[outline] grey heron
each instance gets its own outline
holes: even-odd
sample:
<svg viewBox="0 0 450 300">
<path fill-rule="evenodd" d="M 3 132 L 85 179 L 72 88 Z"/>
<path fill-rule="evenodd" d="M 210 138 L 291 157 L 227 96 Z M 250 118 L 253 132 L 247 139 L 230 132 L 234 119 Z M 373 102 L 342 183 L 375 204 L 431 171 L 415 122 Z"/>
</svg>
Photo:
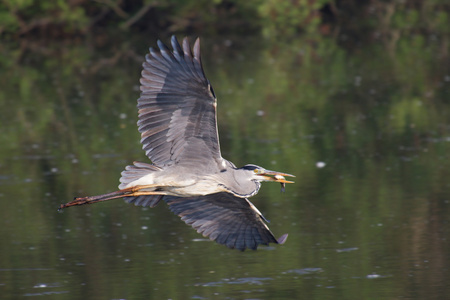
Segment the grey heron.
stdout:
<svg viewBox="0 0 450 300">
<path fill-rule="evenodd" d="M 141 206 L 155 207 L 162 199 L 174 213 L 204 236 L 229 247 L 244 250 L 248 248 L 255 250 L 260 244 L 276 243 L 281 244 L 285 242 L 287 233 L 276 239 L 266 224 L 266 220 L 260 212 L 247 198 L 257 194 L 263 181 L 280 182 L 284 190 L 284 183 L 292 183 L 283 176 L 294 176 L 290 174 L 268 170 L 256 165 L 249 164 L 239 168 L 221 156 L 217 127 L 216 112 L 217 100 L 212 87 L 203 70 L 200 54 L 200 42 L 197 38 L 192 50 L 187 38 L 183 39 L 182 47 L 174 36 L 171 36 L 172 51 L 158 40 L 159 51 L 152 48 L 146 56 L 140 81 L 141 94 L 137 104 L 139 116 L 138 125 L 143 149 L 152 163 L 135 162 L 127 166 L 121 174 L 119 190 L 114 192 L 96 196 L 79 197 L 68 203 L 60 205 L 60 209 L 77 205 L 89 204 L 123 197 L 126 202 Z"/>
</svg>

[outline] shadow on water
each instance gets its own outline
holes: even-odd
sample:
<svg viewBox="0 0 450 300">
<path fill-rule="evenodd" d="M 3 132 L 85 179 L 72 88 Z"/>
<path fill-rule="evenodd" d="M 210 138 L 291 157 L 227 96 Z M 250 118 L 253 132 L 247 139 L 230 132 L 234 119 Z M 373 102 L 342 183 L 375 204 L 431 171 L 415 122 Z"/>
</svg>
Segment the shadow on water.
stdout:
<svg viewBox="0 0 450 300">
<path fill-rule="evenodd" d="M 219 99 L 219 126 L 223 155 L 238 165 L 253 163 L 297 175 L 297 182 L 280 195 L 279 185 L 265 184 L 253 201 L 271 222 L 270 226 L 275 235 L 290 233 L 285 246 L 262 247 L 257 251 L 233 251 L 205 240 L 161 205 L 153 209 L 136 208 L 119 201 L 70 209 L 61 214 L 55 213 L 58 205 L 76 196 L 104 193 L 115 190 L 120 171 L 133 160 L 145 161 L 135 124 L 140 66 L 146 47 L 156 44 L 148 38 L 134 37 L 129 42 L 99 51 L 92 45 L 66 43 L 1 45 L 1 91 L 0 206 L 0 292 L 8 298 L 57 295 L 61 298 L 135 299 L 140 298 L 164 299 L 257 298 L 261 299 L 324 298 L 364 299 L 385 297 L 436 298 L 448 292 L 449 272 L 449 142 L 450 134 L 448 102 L 450 75 L 444 50 L 447 40 L 427 39 L 420 34 L 400 37 L 395 43 L 369 43 L 356 49 L 347 49 L 330 38 L 306 36 L 289 42 L 272 42 L 258 38 L 232 39 L 209 38 L 202 41 L 205 69 Z"/>
</svg>

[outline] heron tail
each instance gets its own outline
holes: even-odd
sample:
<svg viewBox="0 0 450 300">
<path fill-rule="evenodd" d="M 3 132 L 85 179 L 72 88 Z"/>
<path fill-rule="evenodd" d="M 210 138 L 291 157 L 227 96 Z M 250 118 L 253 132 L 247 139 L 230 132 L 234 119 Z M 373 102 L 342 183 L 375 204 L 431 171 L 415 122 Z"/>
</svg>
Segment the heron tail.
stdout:
<svg viewBox="0 0 450 300">
<path fill-rule="evenodd" d="M 133 165 L 128 165 L 125 169 L 121 174 L 119 189 L 123 189 L 129 187 L 129 184 L 140 179 L 145 176 L 151 175 L 153 173 L 162 170 L 162 169 L 154 165 L 140 162 L 134 162 Z"/>
<path fill-rule="evenodd" d="M 125 169 L 121 174 L 119 189 L 123 189 L 127 187 L 131 183 L 143 177 L 153 173 L 161 170 L 161 168 L 151 164 L 139 162 L 134 162 L 133 165 L 128 165 Z M 163 195 L 142 195 L 140 196 L 124 197 L 125 202 L 129 203 L 133 203 L 137 206 L 142 206 L 155 207 L 160 201 L 163 197 Z"/>
</svg>

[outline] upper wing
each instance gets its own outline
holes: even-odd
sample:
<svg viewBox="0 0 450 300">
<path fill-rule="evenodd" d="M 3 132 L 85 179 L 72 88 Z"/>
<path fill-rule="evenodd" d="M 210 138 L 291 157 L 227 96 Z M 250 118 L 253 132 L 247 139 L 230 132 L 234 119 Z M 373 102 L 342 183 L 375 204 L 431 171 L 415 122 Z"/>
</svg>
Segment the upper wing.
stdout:
<svg viewBox="0 0 450 300">
<path fill-rule="evenodd" d="M 277 243 L 281 244 L 285 242 L 287 234 L 284 235 L 277 240 L 263 221 L 263 217 L 250 201 L 244 198 L 240 198 L 225 192 L 207 195 L 185 198 L 166 196 L 163 198 L 174 213 L 180 216 L 182 220 L 195 229 L 204 236 L 216 241 L 217 243 L 241 250 L 248 248 L 255 250 L 259 244 Z"/>
<path fill-rule="evenodd" d="M 197 38 L 192 53 L 187 37 L 183 41 L 183 49 L 179 44 L 176 38 L 172 35 L 171 42 L 174 51 L 172 53 L 162 42 L 158 41 L 160 52 L 150 48 L 150 52 L 146 57 L 143 67 L 141 81 L 141 95 L 138 100 L 139 118 L 138 124 L 144 151 L 153 163 L 160 166 L 181 163 L 194 166 L 217 161 L 221 159 L 216 120 L 216 99 L 212 88 L 203 71 L 200 55 L 200 42 Z"/>
</svg>

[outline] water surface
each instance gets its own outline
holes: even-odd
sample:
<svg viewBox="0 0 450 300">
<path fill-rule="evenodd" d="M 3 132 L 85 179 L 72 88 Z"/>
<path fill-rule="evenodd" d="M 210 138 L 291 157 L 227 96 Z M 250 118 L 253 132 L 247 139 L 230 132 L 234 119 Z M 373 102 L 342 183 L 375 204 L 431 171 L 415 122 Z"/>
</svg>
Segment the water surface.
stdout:
<svg viewBox="0 0 450 300">
<path fill-rule="evenodd" d="M 287 43 L 266 41 L 258 38 L 207 38 L 202 41 L 205 69 L 219 99 L 218 120 L 223 156 L 238 165 L 251 163 L 297 175 L 296 183 L 286 187 L 283 195 L 278 184 L 265 183 L 259 194 L 251 199 L 270 221 L 269 226 L 276 236 L 289 232 L 286 245 L 262 247 L 255 251 L 235 251 L 206 240 L 172 214 L 163 203 L 153 209 L 135 207 L 118 200 L 96 205 L 71 208 L 57 214 L 58 205 L 77 196 L 105 193 L 116 190 L 120 171 L 134 160 L 147 161 L 138 140 L 136 104 L 140 66 L 147 47 L 155 44 L 154 38 L 132 37 L 126 44 L 109 48 L 67 43 L 7 45 L 2 47 L 1 91 L 0 204 L 0 291 L 2 298 L 115 299 L 368 299 L 392 298 L 421 299 L 441 298 L 449 293 L 449 163 L 450 143 L 448 98 L 450 77 L 444 56 L 435 55 L 439 42 L 419 43 L 412 37 L 406 37 L 393 49 L 382 44 L 362 46 L 356 52 L 325 38 L 301 39 Z"/>
</svg>

